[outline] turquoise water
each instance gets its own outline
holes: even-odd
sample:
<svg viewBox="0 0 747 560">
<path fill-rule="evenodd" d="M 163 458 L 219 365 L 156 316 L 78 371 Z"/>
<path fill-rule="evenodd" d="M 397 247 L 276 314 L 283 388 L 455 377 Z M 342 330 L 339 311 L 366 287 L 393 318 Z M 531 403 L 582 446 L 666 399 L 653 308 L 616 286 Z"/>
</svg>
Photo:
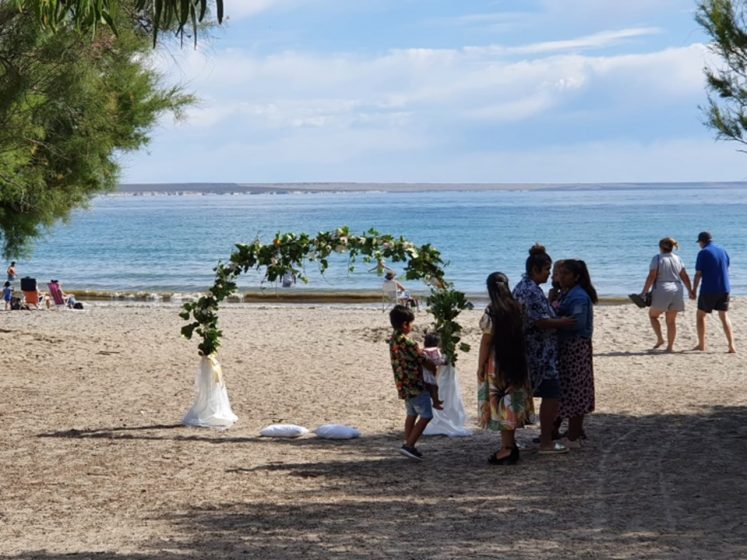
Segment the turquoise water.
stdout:
<svg viewBox="0 0 747 560">
<path fill-rule="evenodd" d="M 37 244 L 32 258 L 17 263 L 20 276 L 31 275 L 46 283 L 51 278 L 61 278 L 66 288 L 112 291 L 193 292 L 204 290 L 212 284 L 212 267 L 231 253 L 234 242 L 248 242 L 259 236 L 267 242 L 277 231 L 316 232 L 347 224 L 358 234 L 372 227 L 383 233 L 400 234 L 419 244 L 432 243 L 449 263 L 446 276 L 460 289 L 470 294 L 482 294 L 485 277 L 494 269 L 506 272 L 514 284 L 520 277 L 528 249 L 536 240 L 544 244 L 553 258 L 583 258 L 587 263 L 598 291 L 605 296 L 619 296 L 641 289 L 650 259 L 657 251 L 658 238 L 670 235 L 681 241 L 680 253 L 691 275 L 698 247 L 695 241 L 699 230 L 710 230 L 731 255 L 733 294 L 747 294 L 747 266 L 742 256 L 747 252 L 747 185 L 654 185 L 631 187 L 473 192 L 386 193 L 382 192 L 271 195 L 109 196 L 96 199 L 89 210 L 76 212 L 70 223 L 56 227 Z M 308 268 L 312 282 L 294 289 L 378 290 L 382 281 L 361 262 L 356 273 L 349 274 L 342 256 L 321 278 L 312 263 Z M 258 288 L 261 279 L 251 273 L 240 281 L 240 288 Z"/>
</svg>

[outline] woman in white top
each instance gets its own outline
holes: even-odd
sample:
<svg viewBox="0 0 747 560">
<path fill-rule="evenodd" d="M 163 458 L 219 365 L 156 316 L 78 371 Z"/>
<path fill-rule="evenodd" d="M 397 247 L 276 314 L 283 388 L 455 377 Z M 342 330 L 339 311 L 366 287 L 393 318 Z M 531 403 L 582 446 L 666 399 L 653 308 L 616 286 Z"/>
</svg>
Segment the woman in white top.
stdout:
<svg viewBox="0 0 747 560">
<path fill-rule="evenodd" d="M 676 318 L 678 313 L 684 310 L 684 294 L 683 283 L 689 294 L 693 293 L 690 279 L 679 256 L 672 251 L 678 247 L 678 242 L 669 236 L 659 241 L 660 253 L 653 257 L 649 267 L 649 273 L 645 281 L 642 293 L 642 297 L 652 288 L 652 301 L 649 313 L 650 322 L 657 338 L 656 343 L 653 348 L 657 349 L 665 343 L 659 318 L 664 312 L 667 328 L 667 352 L 672 352 L 676 334 Z"/>
</svg>

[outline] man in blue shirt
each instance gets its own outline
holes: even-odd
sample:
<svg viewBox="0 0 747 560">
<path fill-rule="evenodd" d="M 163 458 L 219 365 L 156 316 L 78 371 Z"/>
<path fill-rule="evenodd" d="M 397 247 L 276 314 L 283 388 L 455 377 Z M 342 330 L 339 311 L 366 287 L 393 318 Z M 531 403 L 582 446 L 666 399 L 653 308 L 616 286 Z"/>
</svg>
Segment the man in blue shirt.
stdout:
<svg viewBox="0 0 747 560">
<path fill-rule="evenodd" d="M 727 340 L 729 353 L 736 352 L 733 339 L 732 325 L 728 316 L 730 285 L 728 271 L 730 263 L 729 256 L 725 250 L 712 242 L 712 236 L 708 231 L 699 232 L 697 241 L 701 249 L 697 256 L 695 269 L 694 288 L 690 297 L 694 299 L 699 287 L 701 287 L 697 305 L 697 324 L 698 344 L 693 350 L 705 351 L 706 314 L 710 314 L 714 309 L 718 311 Z"/>
</svg>

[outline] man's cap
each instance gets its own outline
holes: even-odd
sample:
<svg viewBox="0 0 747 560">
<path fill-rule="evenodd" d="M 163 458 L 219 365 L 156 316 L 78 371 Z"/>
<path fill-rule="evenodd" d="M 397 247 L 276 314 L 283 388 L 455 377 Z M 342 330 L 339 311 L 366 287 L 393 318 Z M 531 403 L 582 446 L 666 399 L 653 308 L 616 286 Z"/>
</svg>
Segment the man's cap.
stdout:
<svg viewBox="0 0 747 560">
<path fill-rule="evenodd" d="M 713 236 L 709 233 L 711 232 L 703 231 L 698 234 L 697 242 L 702 242 L 707 243 L 711 241 Z"/>
</svg>

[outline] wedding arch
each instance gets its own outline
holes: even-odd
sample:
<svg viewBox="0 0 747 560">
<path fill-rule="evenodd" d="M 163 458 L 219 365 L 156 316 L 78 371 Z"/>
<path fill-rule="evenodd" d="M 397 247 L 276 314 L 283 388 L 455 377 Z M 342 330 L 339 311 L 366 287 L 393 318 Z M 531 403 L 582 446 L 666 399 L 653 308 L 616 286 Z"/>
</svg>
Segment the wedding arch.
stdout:
<svg viewBox="0 0 747 560">
<path fill-rule="evenodd" d="M 197 347 L 201 356 L 215 360 L 221 341 L 222 332 L 218 327 L 219 303 L 235 293 L 237 288 L 236 280 L 241 274 L 253 269 L 261 274 L 264 281 L 275 282 L 287 274 L 294 274 L 298 280 L 307 283 L 305 263 L 317 263 L 321 274 L 328 268 L 330 256 L 334 253 L 346 253 L 348 270 L 352 272 L 359 257 L 365 263 L 375 263 L 374 269 L 380 276 L 386 269 L 386 263 L 405 263 L 404 271 L 406 280 L 423 280 L 431 289 L 426 301 L 428 310 L 434 317 L 433 329 L 440 334 L 443 354 L 452 366 L 456 363 L 458 351 L 469 351 L 469 345 L 461 341 L 462 328 L 456 319 L 461 311 L 472 307 L 462 292 L 458 291 L 445 279 L 444 264 L 439 251 L 429 244 L 418 246 L 404 238 L 380 233 L 372 228 L 361 235 L 353 235 L 346 225 L 333 230 L 318 233 L 313 237 L 305 233 L 277 233 L 271 243 L 263 244 L 259 238 L 248 244 L 238 244 L 227 262 L 221 262 L 214 268 L 215 278 L 213 286 L 197 300 L 183 304 L 180 318 L 190 322 L 181 329 L 182 335 L 191 340 L 196 334 L 201 340 Z"/>
</svg>

